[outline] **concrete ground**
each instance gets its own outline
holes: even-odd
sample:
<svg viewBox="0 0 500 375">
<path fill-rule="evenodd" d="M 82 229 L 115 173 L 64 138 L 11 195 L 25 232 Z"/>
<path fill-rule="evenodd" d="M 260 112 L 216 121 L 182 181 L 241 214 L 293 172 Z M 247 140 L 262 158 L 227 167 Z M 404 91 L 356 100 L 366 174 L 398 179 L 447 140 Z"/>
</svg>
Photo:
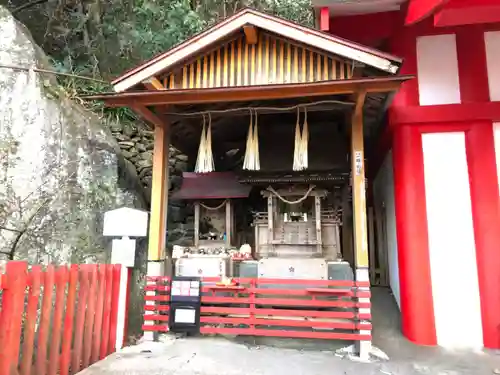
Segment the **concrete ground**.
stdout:
<svg viewBox="0 0 500 375">
<path fill-rule="evenodd" d="M 312 341 L 292 339 L 256 339 L 251 338 L 232 340 L 220 337 L 178 338 L 169 335 L 164 337 L 161 343 L 144 343 L 127 348 L 115 354 L 83 371 L 79 375 L 285 375 L 470 375 L 481 375 L 500 374 L 500 352 L 447 351 L 437 348 L 418 347 L 404 339 L 399 330 L 399 314 L 392 297 L 385 289 L 374 289 L 373 293 L 374 345 L 389 355 L 389 360 L 374 360 L 369 363 L 360 363 L 334 353 L 339 347 L 339 343 Z"/>
</svg>

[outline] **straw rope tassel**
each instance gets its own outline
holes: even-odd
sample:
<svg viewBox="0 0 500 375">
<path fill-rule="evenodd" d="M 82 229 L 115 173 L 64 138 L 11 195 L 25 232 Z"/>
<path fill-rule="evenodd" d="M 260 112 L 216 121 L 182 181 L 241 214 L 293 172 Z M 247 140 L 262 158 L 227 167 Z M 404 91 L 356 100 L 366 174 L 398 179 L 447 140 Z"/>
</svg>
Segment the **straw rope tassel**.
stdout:
<svg viewBox="0 0 500 375">
<path fill-rule="evenodd" d="M 308 167 L 308 146 L 309 134 L 307 118 L 307 107 L 305 107 L 305 114 L 303 127 L 301 140 L 302 146 L 301 152 L 302 160 L 302 169 L 307 169 Z"/>
<path fill-rule="evenodd" d="M 206 172 L 211 172 L 215 170 L 214 160 L 213 156 L 212 147 L 211 123 L 211 115 L 209 111 L 208 115 L 209 121 L 206 138 L 207 147 L 206 156 L 207 163 L 206 166 Z"/>
<path fill-rule="evenodd" d="M 258 118 L 257 111 L 255 111 L 255 128 L 253 133 L 254 139 L 254 147 L 255 159 L 254 170 L 260 170 L 260 159 L 259 146 L 258 125 Z"/>
<path fill-rule="evenodd" d="M 250 120 L 247 138 L 246 144 L 246 148 L 243 167 L 244 170 L 251 170 L 251 160 L 250 162 L 252 152 L 253 130 L 253 115 L 251 109 L 250 111 Z"/>
<path fill-rule="evenodd" d="M 202 130 L 200 138 L 200 142 L 198 152 L 197 159 L 195 167 L 195 172 L 198 173 L 203 173 L 204 158 L 205 154 L 206 142 L 206 137 L 205 120 L 205 116 L 206 115 L 202 114 L 203 118 L 203 123 Z"/>
<path fill-rule="evenodd" d="M 203 125 L 200 139 L 200 143 L 198 153 L 195 169 L 195 173 L 204 173 L 211 172 L 215 169 L 214 165 L 214 161 L 212 152 L 211 137 L 211 117 L 208 113 L 209 120 L 208 129 L 206 126 L 205 114 L 202 114 L 203 118 Z"/>
<path fill-rule="evenodd" d="M 299 119 L 300 121 L 300 110 L 301 109 L 297 108 L 297 118 L 295 130 L 295 139 L 294 150 L 293 169 L 294 171 L 298 171 L 302 170 L 301 160 L 300 156 L 301 142 L 301 133 Z"/>
</svg>

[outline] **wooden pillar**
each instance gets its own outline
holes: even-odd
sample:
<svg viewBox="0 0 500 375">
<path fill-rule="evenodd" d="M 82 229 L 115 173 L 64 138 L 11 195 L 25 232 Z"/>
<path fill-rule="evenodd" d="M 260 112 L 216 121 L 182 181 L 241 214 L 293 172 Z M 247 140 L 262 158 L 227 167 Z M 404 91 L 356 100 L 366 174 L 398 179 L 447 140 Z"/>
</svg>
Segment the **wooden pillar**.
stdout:
<svg viewBox="0 0 500 375">
<path fill-rule="evenodd" d="M 199 243 L 200 223 L 200 204 L 197 200 L 194 204 L 194 247 L 197 248 L 199 247 Z"/>
<path fill-rule="evenodd" d="M 320 254 L 324 255 L 323 252 L 322 240 L 321 213 L 321 197 L 317 195 L 315 197 L 315 220 L 316 236 L 316 240 L 317 250 Z"/>
<path fill-rule="evenodd" d="M 273 219 L 274 214 L 272 213 L 274 212 L 273 205 L 273 199 L 271 194 L 267 197 L 268 203 L 268 235 L 267 240 L 268 238 L 268 243 L 270 246 L 273 240 L 274 240 Z"/>
<path fill-rule="evenodd" d="M 169 124 L 160 117 L 145 106 L 135 105 L 131 105 L 132 109 L 143 118 L 155 126 L 154 135 L 153 174 L 149 228 L 148 259 L 147 276 L 165 276 L 165 254 L 167 215 L 168 200 L 169 178 L 169 154 L 170 132 Z M 147 341 L 157 340 L 158 336 L 158 332 L 146 331 L 143 338 Z M 146 314 L 155 315 L 154 309 L 149 310 L 146 306 Z M 153 297 L 155 293 L 154 291 L 146 291 L 146 296 Z M 151 306 L 155 304 L 154 300 L 149 300 L 144 303 Z"/>
<path fill-rule="evenodd" d="M 226 202 L 225 209 L 226 213 L 225 220 L 226 242 L 226 247 L 230 248 L 231 244 L 231 218 L 232 214 L 231 209 L 231 203 L 230 199 L 227 199 Z"/>
<path fill-rule="evenodd" d="M 349 203 L 349 186 L 348 184 L 343 188 L 342 197 L 342 258 L 350 264 L 354 268 L 355 266 L 354 261 L 353 238 L 353 228 L 352 211 L 352 207 Z"/>
<path fill-rule="evenodd" d="M 151 208 L 149 233 L 148 258 L 149 262 L 157 262 L 165 259 L 166 231 L 168 201 L 169 171 L 169 146 L 170 140 L 168 127 L 164 126 L 155 126 L 154 137 L 153 171 L 151 199 Z"/>
<path fill-rule="evenodd" d="M 356 107 L 352 119 L 351 144 L 351 162 L 352 184 L 353 217 L 354 219 L 354 242 L 355 264 L 356 268 L 368 268 L 367 222 L 366 213 L 365 173 L 364 156 L 363 129 L 363 105 L 366 94 L 362 93 L 358 95 Z"/>
<path fill-rule="evenodd" d="M 364 154 L 363 133 L 363 109 L 366 93 L 362 92 L 357 95 L 356 105 L 352 119 L 351 142 L 351 160 L 352 190 L 354 229 L 354 247 L 355 273 L 357 282 L 369 283 L 369 264 L 367 234 L 366 199 Z M 371 340 L 357 341 L 357 350 L 360 357 L 368 360 L 371 349 Z M 359 308 L 359 314 L 370 314 L 371 308 Z M 358 298 L 360 303 L 370 302 L 369 298 Z M 363 335 L 369 335 L 370 331 L 359 330 L 359 333 Z M 359 287 L 358 290 L 369 290 L 369 287 Z"/>
<path fill-rule="evenodd" d="M 377 284 L 380 285 L 380 276 L 377 280 L 377 275 L 380 270 L 376 268 L 376 253 L 375 244 L 374 221 L 374 210 L 371 206 L 368 210 L 368 224 L 369 256 L 370 276 L 371 284 L 373 285 Z"/>
</svg>

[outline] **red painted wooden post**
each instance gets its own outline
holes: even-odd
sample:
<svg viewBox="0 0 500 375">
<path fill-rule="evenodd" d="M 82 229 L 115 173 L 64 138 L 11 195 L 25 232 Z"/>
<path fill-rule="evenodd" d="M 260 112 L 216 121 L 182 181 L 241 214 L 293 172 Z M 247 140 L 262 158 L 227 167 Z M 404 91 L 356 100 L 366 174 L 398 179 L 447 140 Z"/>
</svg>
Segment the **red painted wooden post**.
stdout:
<svg viewBox="0 0 500 375">
<path fill-rule="evenodd" d="M 34 340 L 35 336 L 35 330 L 37 318 L 41 284 L 43 281 L 43 274 L 41 266 L 33 266 L 29 273 L 29 283 L 30 287 L 29 290 L 25 324 L 23 341 L 22 356 L 20 371 L 20 375 L 30 375 L 33 365 Z"/>
<path fill-rule="evenodd" d="M 55 270 L 53 265 L 49 265 L 45 272 L 43 291 L 43 297 L 40 322 L 38 330 L 38 335 L 35 374 L 38 375 L 45 375 L 47 368 L 47 350 L 51 316 L 52 304 L 52 297 L 54 284 Z"/>
<path fill-rule="evenodd" d="M 10 375 L 12 373 L 16 374 L 18 366 L 22 319 L 24 308 L 25 290 L 28 282 L 27 275 L 27 264 L 23 262 L 12 261 L 7 263 L 5 276 L 3 282 L 6 283 L 2 298 L 2 321 L 0 326 L 4 332 L 1 338 L 0 346 L 1 350 L 0 365 L 0 374 Z"/>
<path fill-rule="evenodd" d="M 76 292 L 78 280 L 78 265 L 71 265 L 69 273 L 69 281 L 65 312 L 64 321 L 64 328 L 62 340 L 62 344 L 60 366 L 60 375 L 69 375 L 71 355 L 71 347 L 73 335 L 73 328 L 75 312 L 76 298 Z"/>
<path fill-rule="evenodd" d="M 99 280 L 98 289 L 97 304 L 96 308 L 94 329 L 92 345 L 91 356 L 91 363 L 95 363 L 99 358 L 99 353 L 102 336 L 103 316 L 104 303 L 106 275 L 105 272 L 105 265 L 99 265 L 98 274 L 98 282 Z"/>
<path fill-rule="evenodd" d="M 109 341 L 110 329 L 111 310 L 112 304 L 113 282 L 113 265 L 106 265 L 105 268 L 105 292 L 103 316 L 102 339 L 100 349 L 99 358 L 101 359 L 105 358 L 108 354 Z"/>
<path fill-rule="evenodd" d="M 78 306 L 76 317 L 73 354 L 71 369 L 71 373 L 74 374 L 81 370 L 81 363 L 83 343 L 83 338 L 85 319 L 85 313 L 86 311 L 89 293 L 89 282 L 90 270 L 89 265 L 81 265 L 79 271 L 79 283 Z"/>
<path fill-rule="evenodd" d="M 85 323 L 83 349 L 83 353 L 82 364 L 83 368 L 87 368 L 90 364 L 92 343 L 92 335 L 95 317 L 96 300 L 97 286 L 97 265 L 91 265 L 91 277 L 89 295 L 89 300 L 86 314 L 85 319 Z"/>
<path fill-rule="evenodd" d="M 109 344 L 108 355 L 116 351 L 117 324 L 119 301 L 120 280 L 121 274 L 121 265 L 113 265 L 113 280 L 112 297 L 110 327 Z"/>
<path fill-rule="evenodd" d="M 64 308 L 64 300 L 66 292 L 66 287 L 68 279 L 68 268 L 65 266 L 61 266 L 56 271 L 56 298 L 53 319 L 51 334 L 49 360 L 49 367 L 48 375 L 57 375 L 60 361 L 60 354 L 61 338 L 63 318 Z"/>
</svg>

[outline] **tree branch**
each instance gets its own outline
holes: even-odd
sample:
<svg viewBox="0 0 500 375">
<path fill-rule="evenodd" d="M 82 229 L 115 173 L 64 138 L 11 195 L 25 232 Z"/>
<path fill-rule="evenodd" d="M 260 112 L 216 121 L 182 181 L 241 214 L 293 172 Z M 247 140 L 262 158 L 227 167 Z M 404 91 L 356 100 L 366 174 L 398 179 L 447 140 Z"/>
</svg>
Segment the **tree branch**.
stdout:
<svg viewBox="0 0 500 375">
<path fill-rule="evenodd" d="M 24 4 L 16 8 L 11 11 L 12 14 L 15 14 L 21 11 L 32 7 L 36 5 L 44 3 L 50 1 L 48 0 L 34 0 L 34 1 Z"/>
<path fill-rule="evenodd" d="M 3 226 L 0 225 L 0 230 L 4 230 L 12 232 L 21 233 L 22 231 L 12 228 L 10 228 Z"/>
</svg>

